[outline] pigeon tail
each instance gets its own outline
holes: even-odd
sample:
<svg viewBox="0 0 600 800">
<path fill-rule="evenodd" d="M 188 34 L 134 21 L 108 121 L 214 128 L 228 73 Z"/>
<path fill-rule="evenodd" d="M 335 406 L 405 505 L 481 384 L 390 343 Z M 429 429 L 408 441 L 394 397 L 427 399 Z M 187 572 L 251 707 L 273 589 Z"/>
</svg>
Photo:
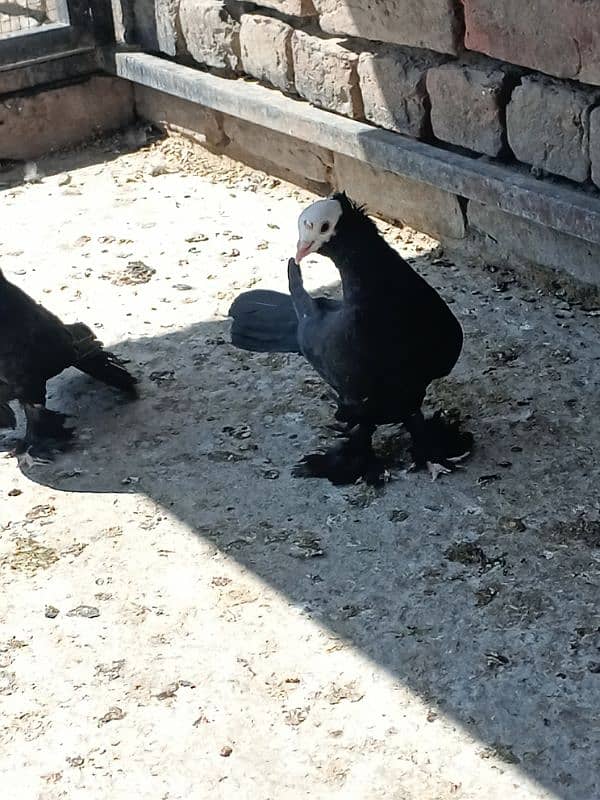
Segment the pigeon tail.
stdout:
<svg viewBox="0 0 600 800">
<path fill-rule="evenodd" d="M 290 296 L 285 294 L 269 290 L 253 290 L 240 294 L 234 301 L 228 313 L 233 319 L 231 331 L 231 341 L 234 346 L 245 350 L 257 352 L 284 352 L 299 353 L 297 335 L 298 319 Z"/>
</svg>

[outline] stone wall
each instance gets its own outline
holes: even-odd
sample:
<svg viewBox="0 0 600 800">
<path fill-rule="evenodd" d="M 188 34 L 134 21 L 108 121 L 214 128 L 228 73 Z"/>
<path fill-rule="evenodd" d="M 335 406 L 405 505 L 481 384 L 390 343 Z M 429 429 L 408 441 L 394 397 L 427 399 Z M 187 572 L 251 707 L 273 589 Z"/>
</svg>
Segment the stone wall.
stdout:
<svg viewBox="0 0 600 800">
<path fill-rule="evenodd" d="M 540 174 L 559 176 L 581 184 L 600 186 L 600 124 L 591 124 L 592 111 L 600 104 L 600 4 L 586 0 L 442 0 L 370 0 L 354 4 L 346 0 L 265 0 L 259 5 L 212 0 L 157 0 L 155 9 L 148 0 L 134 0 L 139 25 L 133 37 L 146 48 L 235 75 L 245 75 L 328 110 L 427 141 L 461 147 L 478 154 L 526 164 Z"/>
<path fill-rule="evenodd" d="M 50 152 L 74 146 L 94 137 L 126 127 L 134 122 L 135 118 L 133 86 L 129 82 L 104 75 L 95 75 L 51 88 L 46 86 L 22 93 L 11 93 L 0 98 L 0 161 L 24 161 L 36 159 Z"/>
<path fill-rule="evenodd" d="M 150 52 L 171 56 L 187 66 L 195 66 L 232 79 L 249 78 L 320 108 L 440 147 L 506 164 L 520 174 L 529 172 L 541 182 L 560 184 L 600 200 L 600 2 L 585 0 L 409 0 L 263 0 L 258 4 L 216 0 L 130 0 L 129 12 L 134 21 L 129 39 Z M 363 197 L 378 212 L 377 182 L 365 173 L 364 182 L 355 181 L 358 190 L 373 185 L 374 198 Z M 330 171 L 329 185 L 339 184 L 339 174 L 356 174 L 347 165 Z M 472 230 L 481 231 L 490 221 L 475 209 L 477 220 Z M 231 124 L 227 136 L 234 141 L 244 127 Z M 387 199 L 384 213 L 393 217 L 392 201 Z M 423 203 L 431 202 L 427 192 L 423 192 Z M 431 208 L 419 216 L 431 218 Z"/>
</svg>

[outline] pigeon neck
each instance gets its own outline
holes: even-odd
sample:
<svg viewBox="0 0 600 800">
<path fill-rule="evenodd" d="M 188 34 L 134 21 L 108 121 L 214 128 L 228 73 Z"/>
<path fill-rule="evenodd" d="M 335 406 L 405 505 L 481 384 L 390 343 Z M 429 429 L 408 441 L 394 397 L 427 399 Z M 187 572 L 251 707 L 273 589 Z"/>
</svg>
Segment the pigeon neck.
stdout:
<svg viewBox="0 0 600 800">
<path fill-rule="evenodd" d="M 383 275 L 382 266 L 385 262 L 385 255 L 383 251 L 389 246 L 382 240 L 378 238 L 370 240 L 367 247 L 355 240 L 347 239 L 335 243 L 326 254 L 331 258 L 340 273 L 345 301 L 351 301 L 373 291 L 381 292 Z"/>
</svg>

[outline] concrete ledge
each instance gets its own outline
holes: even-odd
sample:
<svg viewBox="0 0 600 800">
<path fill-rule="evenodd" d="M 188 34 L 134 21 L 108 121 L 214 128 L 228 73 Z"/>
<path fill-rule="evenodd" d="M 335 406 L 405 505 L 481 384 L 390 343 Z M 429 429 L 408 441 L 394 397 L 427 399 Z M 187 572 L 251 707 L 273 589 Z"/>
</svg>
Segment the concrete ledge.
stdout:
<svg viewBox="0 0 600 800">
<path fill-rule="evenodd" d="M 467 212 L 470 231 L 481 235 L 478 241 L 481 247 L 482 254 L 512 264 L 516 262 L 534 267 L 542 265 L 558 273 L 565 273 L 576 279 L 579 283 L 598 286 L 600 282 L 600 247 L 572 236 L 558 233 L 548 228 L 522 219 L 482 204 L 473 201 L 468 203 Z"/>
<path fill-rule="evenodd" d="M 243 121 L 237 118 L 225 115 L 223 119 L 223 126 L 227 142 L 223 152 L 230 157 L 244 162 L 250 166 L 271 173 L 321 194 L 327 194 L 330 188 L 330 175 L 333 164 L 333 154 L 329 151 L 312 144 Z"/>
<path fill-rule="evenodd" d="M 204 107 L 196 103 L 141 86 L 134 86 L 136 110 L 139 117 L 165 130 L 178 132 L 196 141 L 213 152 L 226 155 L 250 166 L 302 186 L 320 194 L 329 193 L 331 186 L 331 172 L 333 168 L 333 153 L 301 140 L 275 132 L 231 116 Z"/>
<path fill-rule="evenodd" d="M 138 117 L 154 124 L 160 128 L 186 131 L 195 133 L 195 138 L 210 149 L 216 149 L 223 145 L 225 140 L 221 117 L 219 113 L 162 92 L 141 86 L 134 86 L 135 107 Z"/>
<path fill-rule="evenodd" d="M 285 97 L 278 92 L 246 81 L 224 79 L 145 54 L 110 51 L 104 55 L 105 68 L 123 78 L 203 105 L 207 107 L 319 146 L 366 163 L 371 167 L 408 178 L 509 213 L 517 217 L 596 244 L 600 244 L 600 198 L 555 183 L 540 181 L 508 167 L 457 154 L 315 108 L 304 102 Z"/>
<path fill-rule="evenodd" d="M 77 144 L 100 133 L 105 133 L 130 124 L 135 118 L 132 87 L 128 82 L 106 76 L 95 76 L 87 80 L 59 88 L 39 91 L 25 95 L 12 95 L 0 103 L 0 159 L 25 160 L 37 158 L 52 151 Z"/>
<path fill-rule="evenodd" d="M 346 190 L 353 199 L 365 204 L 370 212 L 393 222 L 403 223 L 444 241 L 462 239 L 465 235 L 465 223 L 459 200 L 456 196 L 432 186 L 383 171 L 374 169 L 363 162 L 342 155 L 334 154 L 334 179 L 336 190 Z"/>
</svg>

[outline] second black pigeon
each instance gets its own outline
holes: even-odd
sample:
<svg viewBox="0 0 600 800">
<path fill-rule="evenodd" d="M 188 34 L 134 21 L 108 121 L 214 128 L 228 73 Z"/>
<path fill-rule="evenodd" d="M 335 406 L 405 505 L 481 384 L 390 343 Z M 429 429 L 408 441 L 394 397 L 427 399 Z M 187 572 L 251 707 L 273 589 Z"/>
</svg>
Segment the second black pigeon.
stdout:
<svg viewBox="0 0 600 800">
<path fill-rule="evenodd" d="M 19 401 L 25 412 L 27 423 L 25 439 L 20 443 L 17 452 L 26 452 L 34 458 L 50 458 L 53 448 L 64 446 L 73 435 L 72 429 L 65 427 L 66 415 L 46 409 L 46 382 L 71 366 L 134 397 L 136 380 L 125 368 L 122 361 L 113 354 L 106 351 L 90 329 L 82 323 L 67 325 L 7 280 L 0 270 L 0 428 L 13 428 L 17 425 L 15 415 L 9 404 L 13 400 Z"/>
</svg>

